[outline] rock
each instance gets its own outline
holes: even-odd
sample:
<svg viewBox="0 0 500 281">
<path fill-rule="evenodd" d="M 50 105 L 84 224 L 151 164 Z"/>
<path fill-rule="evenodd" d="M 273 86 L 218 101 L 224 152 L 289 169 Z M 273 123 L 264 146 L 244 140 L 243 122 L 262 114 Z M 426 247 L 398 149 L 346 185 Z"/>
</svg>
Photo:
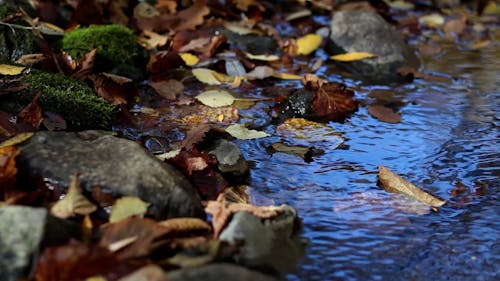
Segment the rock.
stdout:
<svg viewBox="0 0 500 281">
<path fill-rule="evenodd" d="M 39 52 L 35 37 L 32 31 L 25 29 L 16 27 L 12 27 L 4 25 L 0 25 L 0 60 L 9 60 L 13 61 L 18 59 L 23 55 L 30 54 Z M 19 8 L 23 8 L 27 13 L 33 16 L 35 15 L 33 8 L 27 0 L 0 0 L 0 19 L 5 19 L 8 15 L 13 15 L 18 12 Z M 23 20 L 17 19 L 8 23 L 18 25 L 29 27 L 29 24 Z"/>
<path fill-rule="evenodd" d="M 248 181 L 250 170 L 247 161 L 245 160 L 241 151 L 236 144 L 224 139 L 220 139 L 215 142 L 212 150 L 208 153 L 213 155 L 217 158 L 219 171 L 224 175 L 226 179 L 227 179 L 234 184 L 244 183 L 248 183 Z"/>
<path fill-rule="evenodd" d="M 340 64 L 355 74 L 359 75 L 366 80 L 376 83 L 387 83 L 397 81 L 402 81 L 405 79 L 397 74 L 397 69 L 402 66 L 407 65 L 418 69 L 420 63 L 413 51 L 404 41 L 397 31 L 380 16 L 375 13 L 359 10 L 352 11 L 341 11 L 334 13 L 331 25 L 331 52 L 334 54 L 353 52 L 366 52 L 376 54 L 376 58 L 362 60 L 343 63 Z"/>
<path fill-rule="evenodd" d="M 22 277 L 26 277 L 30 273 L 32 263 L 43 247 L 63 244 L 71 238 L 80 238 L 80 229 L 78 225 L 72 222 L 60 219 L 50 216 L 45 208 L 36 208 L 21 206 L 5 206 L 0 208 L 0 280 L 9 281 L 19 280 Z"/>
<path fill-rule="evenodd" d="M 152 204 L 148 212 L 158 219 L 173 217 L 204 217 L 203 209 L 197 192 L 179 171 L 168 164 L 161 162 L 149 154 L 138 144 L 132 141 L 115 137 L 107 133 L 98 131 L 85 131 L 80 133 L 64 132 L 39 132 L 21 146 L 21 153 L 17 159 L 21 172 L 30 176 L 47 178 L 58 183 L 60 187 L 67 188 L 70 176 L 78 172 L 80 176 L 81 186 L 90 192 L 94 186 L 99 186 L 104 191 L 116 195 L 125 195 L 136 196 Z"/>
<path fill-rule="evenodd" d="M 219 239 L 235 245 L 242 245 L 235 257 L 236 261 L 240 264 L 250 267 L 257 267 L 270 272 L 283 274 L 293 269 L 299 260 L 304 254 L 305 244 L 297 232 L 299 222 L 295 210 L 291 207 L 287 206 L 286 210 L 276 218 L 270 219 L 261 219 L 247 212 L 237 212 L 233 217 L 229 224 L 220 235 Z"/>
<path fill-rule="evenodd" d="M 277 279 L 257 271 L 255 271 L 235 265 L 227 263 L 216 263 L 194 268 L 189 268 L 171 271 L 168 274 L 168 281 L 212 281 L 227 280 L 250 281 L 276 281 Z"/>
</svg>

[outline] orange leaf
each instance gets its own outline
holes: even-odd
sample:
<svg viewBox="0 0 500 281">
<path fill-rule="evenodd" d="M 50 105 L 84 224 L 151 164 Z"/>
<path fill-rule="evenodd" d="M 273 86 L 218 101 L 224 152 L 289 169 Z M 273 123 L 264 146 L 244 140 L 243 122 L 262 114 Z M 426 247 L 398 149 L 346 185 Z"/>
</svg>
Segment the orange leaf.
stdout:
<svg viewBox="0 0 500 281">
<path fill-rule="evenodd" d="M 368 110 L 369 114 L 381 121 L 388 123 L 399 123 L 401 122 L 401 118 L 400 114 L 396 113 L 392 109 L 382 105 L 369 105 Z"/>
<path fill-rule="evenodd" d="M 20 154 L 20 149 L 15 146 L 0 147 L 0 186 L 5 187 L 14 184 L 16 180 L 17 169 L 16 166 L 15 157 Z"/>
</svg>

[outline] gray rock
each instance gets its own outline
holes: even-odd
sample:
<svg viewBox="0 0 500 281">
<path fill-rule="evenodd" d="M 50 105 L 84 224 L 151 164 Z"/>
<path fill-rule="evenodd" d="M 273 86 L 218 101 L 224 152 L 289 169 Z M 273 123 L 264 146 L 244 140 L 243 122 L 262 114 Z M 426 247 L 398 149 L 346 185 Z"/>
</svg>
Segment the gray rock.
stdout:
<svg viewBox="0 0 500 281">
<path fill-rule="evenodd" d="M 331 52 L 335 54 L 351 52 L 369 52 L 377 55 L 376 58 L 362 60 L 343 63 L 340 64 L 355 74 L 359 75 L 366 80 L 377 83 L 386 83 L 405 79 L 398 75 L 396 71 L 400 67 L 406 65 L 411 66 L 418 69 L 420 63 L 414 52 L 404 41 L 397 31 L 380 16 L 375 13 L 359 10 L 353 11 L 341 11 L 334 13 L 331 25 Z"/>
<path fill-rule="evenodd" d="M 242 267 L 236 265 L 225 263 L 218 263 L 214 264 L 211 264 L 195 268 L 189 268 L 171 271 L 168 274 L 168 281 L 215 281 L 224 280 L 231 281 L 229 280 L 246 281 L 276 281 L 276 279 L 268 275 Z"/>
<path fill-rule="evenodd" d="M 153 205 L 148 211 L 158 219 L 186 216 L 204 217 L 203 209 L 197 192 L 182 174 L 169 164 L 161 162 L 149 154 L 138 144 L 132 141 L 115 137 L 107 133 L 95 131 L 86 131 L 81 133 L 63 132 L 39 132 L 21 146 L 21 153 L 18 157 L 18 165 L 31 176 L 47 178 L 58 183 L 60 187 L 67 187 L 71 174 L 80 173 L 80 180 L 84 189 L 91 190 L 93 186 L 99 186 L 106 192 L 116 195 L 124 195 L 137 196 Z"/>
<path fill-rule="evenodd" d="M 225 139 L 221 139 L 216 141 L 213 149 L 208 153 L 213 155 L 217 158 L 218 162 L 218 168 L 224 176 L 230 180 L 236 183 L 245 183 L 247 182 L 250 171 L 247 161 L 245 160 L 241 151 L 237 145 Z"/>
<path fill-rule="evenodd" d="M 5 206 L 0 208 L 0 280 L 9 281 L 13 281 L 28 276 L 31 269 L 32 262 L 42 248 L 46 246 L 53 246 L 64 243 L 70 238 L 79 238 L 80 234 L 80 229 L 77 224 L 50 216 L 45 208 L 34 208 L 22 206 Z"/>
<path fill-rule="evenodd" d="M 306 243 L 301 239 L 297 230 L 299 222 L 295 210 L 291 207 L 287 206 L 285 211 L 277 217 L 272 219 L 262 219 L 254 216 L 247 212 L 237 212 L 233 217 L 231 221 L 221 234 L 219 239 L 235 245 L 244 245 L 239 248 L 239 252 L 235 257 L 236 261 L 241 264 L 250 267 L 257 267 L 282 274 L 290 271 L 294 269 L 300 259 L 304 254 Z"/>
</svg>

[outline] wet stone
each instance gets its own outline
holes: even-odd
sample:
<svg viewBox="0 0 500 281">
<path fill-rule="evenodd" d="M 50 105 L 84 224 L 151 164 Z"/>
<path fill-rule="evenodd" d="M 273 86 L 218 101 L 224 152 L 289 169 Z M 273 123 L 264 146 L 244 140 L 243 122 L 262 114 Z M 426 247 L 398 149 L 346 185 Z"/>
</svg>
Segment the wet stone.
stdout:
<svg viewBox="0 0 500 281">
<path fill-rule="evenodd" d="M 54 246 L 59 244 L 63 244 L 71 238 L 79 238 L 80 235 L 79 226 L 72 222 L 60 219 L 50 216 L 45 208 L 36 208 L 21 206 L 4 206 L 0 208 L 0 280 L 9 281 L 19 280 L 22 277 L 26 277 L 30 273 L 33 261 L 44 246 Z"/>
<path fill-rule="evenodd" d="M 360 76 L 366 80 L 376 83 L 388 83 L 398 81 L 403 81 L 405 78 L 397 74 L 397 68 L 404 66 L 410 66 L 418 69 L 420 63 L 413 50 L 405 42 L 395 28 L 385 21 L 382 17 L 375 13 L 366 11 L 357 10 L 355 11 L 341 11 L 334 13 L 331 24 L 330 47 L 329 51 L 333 54 L 337 54 L 353 52 L 368 52 L 378 56 L 374 58 L 356 61 L 341 63 L 338 64 L 355 74 Z"/>
<path fill-rule="evenodd" d="M 212 150 L 208 153 L 213 155 L 217 158 L 218 164 L 218 168 L 223 175 L 229 180 L 233 183 L 237 184 L 240 183 L 247 183 L 250 171 L 247 161 L 245 160 L 241 151 L 237 145 L 225 139 L 221 139 L 217 140 Z"/>
<path fill-rule="evenodd" d="M 218 263 L 214 264 L 211 264 L 195 268 L 189 268 L 171 271 L 168 274 L 168 281 L 215 281 L 224 280 L 247 281 L 275 281 L 276 279 L 266 274 L 239 266 L 227 263 Z"/>
<path fill-rule="evenodd" d="M 220 235 L 219 239 L 235 245 L 243 245 L 236 254 L 235 259 L 238 263 L 248 267 L 253 267 L 277 274 L 284 274 L 293 270 L 300 259 L 304 254 L 306 244 L 299 234 L 300 224 L 294 208 L 287 206 L 284 212 L 275 218 L 269 219 L 261 219 L 247 212 L 237 212 L 233 217 L 229 224 Z"/>
<path fill-rule="evenodd" d="M 79 173 L 82 187 L 89 191 L 94 187 L 99 187 L 105 192 L 115 195 L 123 195 L 136 196 L 152 204 L 148 211 L 152 215 L 158 219 L 173 217 L 204 217 L 202 206 L 197 192 L 182 174 L 169 164 L 160 161 L 146 152 L 140 145 L 132 141 L 116 137 L 106 132 L 94 131 L 85 131 L 80 133 L 68 132 L 39 132 L 26 142 L 22 144 L 21 153 L 17 158 L 21 172 L 33 177 L 48 178 L 62 188 L 67 188 L 71 174 Z"/>
</svg>

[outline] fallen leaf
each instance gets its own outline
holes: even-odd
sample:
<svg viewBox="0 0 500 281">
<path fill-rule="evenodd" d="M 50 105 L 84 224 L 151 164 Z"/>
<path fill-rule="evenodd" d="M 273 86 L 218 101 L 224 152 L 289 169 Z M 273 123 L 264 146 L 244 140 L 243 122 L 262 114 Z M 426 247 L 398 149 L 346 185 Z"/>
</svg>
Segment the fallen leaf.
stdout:
<svg viewBox="0 0 500 281">
<path fill-rule="evenodd" d="M 195 232 L 207 232 L 211 230 L 210 225 L 206 222 L 198 218 L 192 218 L 186 217 L 188 218 L 174 218 L 158 222 L 158 225 L 166 229 L 168 233 L 185 233 L 187 234 Z"/>
<path fill-rule="evenodd" d="M 272 152 L 280 152 L 288 154 L 295 155 L 301 158 L 306 162 L 312 162 L 312 156 L 320 154 L 324 151 L 320 151 L 313 148 L 315 147 L 302 146 L 298 145 L 288 145 L 281 143 L 278 142 L 276 143 L 271 144 L 270 149 L 271 147 Z"/>
<path fill-rule="evenodd" d="M 185 30 L 194 30 L 196 27 L 204 22 L 204 17 L 210 13 L 210 9 L 206 5 L 206 0 L 197 0 L 187 8 L 177 13 L 177 21 L 172 28 L 176 31 Z"/>
<path fill-rule="evenodd" d="M 405 180 L 384 166 L 379 166 L 379 180 L 384 189 L 389 192 L 397 193 L 401 193 L 409 196 L 417 200 L 427 204 L 433 207 L 440 207 L 447 202 L 439 199 L 417 187 L 411 183 Z"/>
<path fill-rule="evenodd" d="M 298 39 L 297 40 L 296 45 L 297 43 L 297 53 L 301 55 L 308 55 L 313 52 L 320 46 L 322 41 L 322 37 L 320 35 L 316 34 L 308 34 Z"/>
<path fill-rule="evenodd" d="M 246 78 L 250 80 L 257 80 L 255 79 L 261 80 L 270 77 L 274 75 L 275 71 L 274 69 L 268 66 L 257 66 L 251 71 L 246 74 Z"/>
<path fill-rule="evenodd" d="M 399 113 L 393 112 L 395 111 L 390 108 L 382 105 L 378 105 L 377 104 L 373 105 L 369 105 L 368 108 L 368 113 L 372 116 L 381 121 L 388 123 L 400 123 L 401 121 L 401 117 Z"/>
<path fill-rule="evenodd" d="M 209 90 L 200 94 L 195 97 L 198 101 L 205 105 L 212 107 L 222 107 L 232 105 L 235 100 L 235 99 L 231 94 L 226 91 L 222 90 Z"/>
<path fill-rule="evenodd" d="M 42 121 L 42 110 L 38 102 L 41 93 L 38 93 L 29 104 L 22 109 L 18 114 L 18 118 L 22 120 L 33 127 L 34 129 L 38 129 Z"/>
<path fill-rule="evenodd" d="M 202 141 L 204 138 L 206 134 L 211 128 L 211 126 L 207 124 L 202 124 L 200 125 L 194 126 L 192 127 L 186 132 L 185 137 L 181 144 L 181 148 L 186 148 L 184 149 L 190 150 L 193 146 L 193 145 L 198 143 Z"/>
<path fill-rule="evenodd" d="M 150 50 L 166 45 L 168 41 L 168 36 L 159 34 L 155 32 L 146 30 L 145 29 L 139 38 L 140 42 L 146 45 L 146 49 Z M 139 5 L 143 3 L 138 4 Z"/>
<path fill-rule="evenodd" d="M 5 64 L 0 64 L 0 74 L 3 75 L 17 75 L 21 74 L 26 67 L 22 66 L 17 66 Z"/>
<path fill-rule="evenodd" d="M 344 142 L 344 140 L 340 133 L 336 131 L 331 127 L 326 124 L 315 122 L 302 118 L 290 118 L 286 120 L 276 128 L 276 132 L 279 136 L 294 140 L 289 140 L 295 145 L 301 145 L 307 147 L 314 145 L 316 148 L 329 151 L 335 149 Z"/>
<path fill-rule="evenodd" d="M 230 76 L 238 76 L 242 77 L 246 75 L 246 71 L 242 63 L 239 61 L 235 59 L 225 59 L 225 65 L 226 73 Z"/>
<path fill-rule="evenodd" d="M 48 58 L 43 54 L 41 53 L 37 53 L 35 54 L 29 54 L 23 55 L 18 59 L 15 62 L 19 64 L 26 65 L 33 65 L 46 59 Z"/>
<path fill-rule="evenodd" d="M 290 21 L 301 18 L 309 16 L 313 15 L 311 14 L 313 13 L 309 10 L 307 9 L 303 9 L 298 11 L 297 11 L 287 15 L 285 19 L 286 21 Z"/>
<path fill-rule="evenodd" d="M 433 13 L 433 14 L 422 16 L 418 18 L 418 22 L 423 25 L 430 27 L 435 28 L 439 27 L 445 23 L 445 20 L 443 16 L 437 13 Z"/>
<path fill-rule="evenodd" d="M 215 71 L 209 69 L 203 68 L 195 68 L 197 69 L 192 69 L 192 72 L 198 81 L 202 82 L 209 85 L 218 85 L 222 84 L 220 80 L 216 78 L 215 74 L 214 76 Z"/>
<path fill-rule="evenodd" d="M 279 56 L 275 55 L 264 54 L 262 55 L 254 55 L 249 53 L 245 53 L 245 56 L 250 59 L 254 60 L 265 61 L 277 61 L 281 58 Z"/>
<path fill-rule="evenodd" d="M 179 96 L 184 93 L 184 84 L 181 82 L 177 80 L 171 79 L 167 80 L 163 80 L 158 82 L 148 82 L 149 85 L 161 96 L 165 98 L 170 100 L 174 100 Z"/>
<path fill-rule="evenodd" d="M 138 237 L 136 236 L 131 236 L 133 237 L 128 237 L 121 240 L 116 241 L 108 245 L 108 250 L 112 252 L 115 252 L 120 250 L 130 245 L 136 241 Z"/>
<path fill-rule="evenodd" d="M 196 56 L 190 53 L 179 53 L 180 56 L 183 60 L 187 66 L 193 66 L 197 64 L 199 62 L 199 58 Z"/>
<path fill-rule="evenodd" d="M 120 281 L 166 281 L 167 279 L 167 275 L 160 266 L 153 264 L 151 264 L 143 267 L 117 280 Z"/>
<path fill-rule="evenodd" d="M 56 202 L 50 210 L 51 214 L 57 217 L 62 218 L 69 218 L 75 215 L 75 214 L 84 216 L 92 213 L 97 210 L 97 206 L 90 202 L 81 192 L 80 183 L 78 178 L 78 174 L 71 176 L 71 181 L 68 188 L 66 196 L 62 199 Z"/>
<path fill-rule="evenodd" d="M 15 184 L 17 172 L 16 162 L 15 160 L 16 156 L 20 154 L 20 149 L 15 146 L 2 146 L 0 149 L 0 186 L 5 187 Z"/>
<path fill-rule="evenodd" d="M 65 32 L 64 29 L 61 28 L 53 24 L 52 23 L 39 21 L 37 25 L 36 24 L 36 29 L 41 33 L 48 35 L 55 36 L 64 36 Z"/>
<path fill-rule="evenodd" d="M 225 131 L 234 137 L 242 140 L 255 139 L 262 138 L 270 136 L 270 134 L 266 133 L 266 132 L 254 130 L 250 130 L 243 125 L 239 124 L 233 124 L 226 128 Z"/>
<path fill-rule="evenodd" d="M 306 89 L 314 90 L 314 94 L 311 107 L 312 111 L 311 119 L 318 120 L 339 121 L 344 119 L 358 109 L 358 102 L 353 99 L 354 93 L 352 90 L 339 83 L 326 83 L 315 90 L 315 85 L 306 85 Z M 313 88 L 308 88 L 307 86 L 311 86 Z"/>
<path fill-rule="evenodd" d="M 130 217 L 115 223 L 103 225 L 101 228 L 102 232 L 101 240 L 99 241 L 99 245 L 107 249 L 115 243 L 119 242 L 123 243 L 128 242 L 125 247 L 117 250 L 116 255 L 121 259 L 145 257 L 149 255 L 152 249 L 154 240 L 166 234 L 167 232 L 164 228 L 157 226 L 157 224 L 154 220 L 150 219 L 134 217 Z"/>
<path fill-rule="evenodd" d="M 116 201 L 111 210 L 109 221 L 110 223 L 114 223 L 125 219 L 134 216 L 142 216 L 146 213 L 148 208 L 150 204 L 141 200 L 140 198 L 131 196 L 124 196 Z"/>
<path fill-rule="evenodd" d="M 233 214 L 240 211 L 244 211 L 248 212 L 257 217 L 264 219 L 271 218 L 275 217 L 284 211 L 285 205 L 277 206 L 257 206 L 249 204 L 239 203 L 226 203 L 225 199 L 224 194 L 220 194 L 215 201 L 208 201 L 204 211 L 212 216 L 212 226 L 214 230 L 214 238 L 217 238 L 224 228 Z"/>
<path fill-rule="evenodd" d="M 72 240 L 67 244 L 62 246 L 46 248 L 41 256 L 36 261 L 36 268 L 34 271 L 34 280 L 41 281 L 65 281 L 84 280 L 89 277 L 98 275 L 103 276 L 115 277 L 125 270 L 126 271 L 133 269 L 137 265 L 127 265 L 119 260 L 109 251 L 105 248 L 93 245 L 89 245 L 78 241 Z"/>
<path fill-rule="evenodd" d="M 350 53 L 346 53 L 332 56 L 329 58 L 338 61 L 346 62 L 353 61 L 361 60 L 365 59 L 372 58 L 376 57 L 376 55 L 371 53 L 365 52 L 348 52 Z"/>
<path fill-rule="evenodd" d="M 56 113 L 46 111 L 42 120 L 42 124 L 44 125 L 47 130 L 52 131 L 66 130 L 67 128 L 67 123 L 64 118 L 60 115 Z"/>
<path fill-rule="evenodd" d="M 413 3 L 408 2 L 401 0 L 389 1 L 391 0 L 383 0 L 390 8 L 402 10 L 413 10 L 415 6 Z"/>
<path fill-rule="evenodd" d="M 299 75 L 287 73 L 274 73 L 272 76 L 279 79 L 288 80 L 301 80 L 303 77 Z"/>
<path fill-rule="evenodd" d="M 456 18 L 447 19 L 443 26 L 443 31 L 449 36 L 458 36 L 462 34 L 466 26 L 466 23 L 467 19 L 465 15 L 463 15 Z"/>
<path fill-rule="evenodd" d="M 19 144 L 20 144 L 31 138 L 34 134 L 33 132 L 28 132 L 24 133 L 20 133 L 11 138 L 6 140 L 1 143 L 0 144 L 0 149 L 5 147 L 12 146 Z"/>
<path fill-rule="evenodd" d="M 93 75 L 90 77 L 94 84 L 94 88 L 96 93 L 103 98 L 109 102 L 115 105 L 126 104 L 133 102 L 135 97 L 139 94 L 138 90 L 135 86 L 134 82 L 129 78 L 104 72 L 97 75 Z"/>
</svg>

